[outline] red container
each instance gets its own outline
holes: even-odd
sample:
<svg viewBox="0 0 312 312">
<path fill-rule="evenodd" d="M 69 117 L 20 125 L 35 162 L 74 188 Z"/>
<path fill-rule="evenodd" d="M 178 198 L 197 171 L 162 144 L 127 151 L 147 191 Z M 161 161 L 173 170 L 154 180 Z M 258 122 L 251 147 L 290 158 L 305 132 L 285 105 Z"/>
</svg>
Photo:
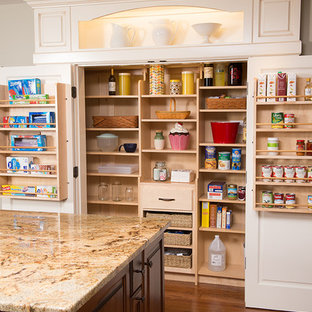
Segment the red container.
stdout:
<svg viewBox="0 0 312 312">
<path fill-rule="evenodd" d="M 211 122 L 211 124 L 213 139 L 214 143 L 235 143 L 239 125 L 241 123 L 237 122 Z"/>
</svg>

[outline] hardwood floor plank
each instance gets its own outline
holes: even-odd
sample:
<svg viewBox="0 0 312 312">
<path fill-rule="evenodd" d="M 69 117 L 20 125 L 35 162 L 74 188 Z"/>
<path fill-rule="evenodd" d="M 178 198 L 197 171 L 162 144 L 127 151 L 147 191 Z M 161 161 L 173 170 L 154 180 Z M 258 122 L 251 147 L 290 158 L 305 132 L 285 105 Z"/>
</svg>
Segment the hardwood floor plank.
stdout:
<svg viewBox="0 0 312 312">
<path fill-rule="evenodd" d="M 271 311 L 273 310 L 252 309 L 244 307 L 244 287 L 235 287 L 206 284 L 201 284 L 197 286 L 192 283 L 178 282 L 165 280 L 165 311 L 168 312 L 261 312 Z"/>
</svg>

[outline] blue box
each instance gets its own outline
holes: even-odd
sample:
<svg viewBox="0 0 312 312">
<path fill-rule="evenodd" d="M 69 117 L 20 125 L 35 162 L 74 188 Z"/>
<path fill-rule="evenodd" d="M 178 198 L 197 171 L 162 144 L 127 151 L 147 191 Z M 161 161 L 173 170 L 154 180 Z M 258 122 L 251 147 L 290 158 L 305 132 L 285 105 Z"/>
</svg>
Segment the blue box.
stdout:
<svg viewBox="0 0 312 312">
<path fill-rule="evenodd" d="M 55 112 L 29 112 L 29 123 L 55 123 Z M 55 128 L 55 125 L 29 125 L 29 128 Z"/>
<path fill-rule="evenodd" d="M 41 94 L 41 80 L 37 78 L 33 79 L 8 80 L 8 85 L 9 99 L 17 99 L 21 98 L 23 99 L 26 94 L 28 95 Z"/>
<path fill-rule="evenodd" d="M 46 149 L 41 147 L 46 147 L 46 135 L 11 135 L 11 146 L 15 146 L 15 148 L 12 148 L 12 151 L 45 151 Z M 33 147 L 31 148 L 22 148 L 24 147 Z"/>
</svg>

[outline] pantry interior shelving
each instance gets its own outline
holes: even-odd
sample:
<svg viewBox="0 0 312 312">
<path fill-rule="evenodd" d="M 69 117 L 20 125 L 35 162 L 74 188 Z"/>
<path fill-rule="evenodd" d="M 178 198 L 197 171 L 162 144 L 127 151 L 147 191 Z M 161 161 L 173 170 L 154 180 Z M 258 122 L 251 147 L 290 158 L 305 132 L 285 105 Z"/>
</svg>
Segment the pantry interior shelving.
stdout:
<svg viewBox="0 0 312 312">
<path fill-rule="evenodd" d="M 48 85 L 42 81 L 42 93 L 49 89 L 49 98 L 42 100 L 36 100 L 45 103 L 34 103 L 33 99 L 9 100 L 8 86 L 0 86 L 0 110 L 3 121 L 0 125 L 1 140 L 0 141 L 0 169 L 1 193 L 0 197 L 5 198 L 24 200 L 34 200 L 61 201 L 67 199 L 67 165 L 65 160 L 67 156 L 66 125 L 66 96 L 65 85 L 60 83 Z M 21 136 L 46 135 L 47 143 L 45 147 L 37 147 L 39 150 L 30 150 L 35 148 L 33 147 L 21 146 L 20 148 L 25 150 L 13 150 L 17 147 L 11 145 L 11 134 Z M 42 123 L 22 122 L 4 123 L 4 118 L 10 117 L 21 116 L 28 117 L 30 112 L 55 112 L 55 122 Z M 55 169 L 48 169 L 42 170 L 28 169 L 24 170 L 20 169 L 8 169 L 8 157 L 23 157 L 31 160 L 35 165 L 41 165 L 54 166 Z"/>
</svg>

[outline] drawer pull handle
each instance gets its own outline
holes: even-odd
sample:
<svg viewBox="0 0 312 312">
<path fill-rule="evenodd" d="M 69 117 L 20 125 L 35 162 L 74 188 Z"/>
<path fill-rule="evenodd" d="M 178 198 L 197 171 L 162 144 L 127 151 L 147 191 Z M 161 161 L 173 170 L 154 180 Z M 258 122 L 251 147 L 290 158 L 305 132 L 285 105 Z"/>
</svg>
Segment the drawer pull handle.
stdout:
<svg viewBox="0 0 312 312">
<path fill-rule="evenodd" d="M 149 260 L 148 259 L 146 263 L 145 261 L 145 265 L 149 267 L 150 269 L 153 265 L 153 262 Z"/>
<path fill-rule="evenodd" d="M 175 201 L 175 199 L 173 198 L 158 198 L 158 200 L 170 202 L 173 201 Z"/>
<path fill-rule="evenodd" d="M 135 300 L 143 302 L 145 301 L 145 297 L 143 296 L 141 297 L 136 297 Z"/>
<path fill-rule="evenodd" d="M 145 270 L 143 269 L 141 270 L 134 270 L 135 273 L 139 273 L 143 275 L 145 274 Z"/>
</svg>

